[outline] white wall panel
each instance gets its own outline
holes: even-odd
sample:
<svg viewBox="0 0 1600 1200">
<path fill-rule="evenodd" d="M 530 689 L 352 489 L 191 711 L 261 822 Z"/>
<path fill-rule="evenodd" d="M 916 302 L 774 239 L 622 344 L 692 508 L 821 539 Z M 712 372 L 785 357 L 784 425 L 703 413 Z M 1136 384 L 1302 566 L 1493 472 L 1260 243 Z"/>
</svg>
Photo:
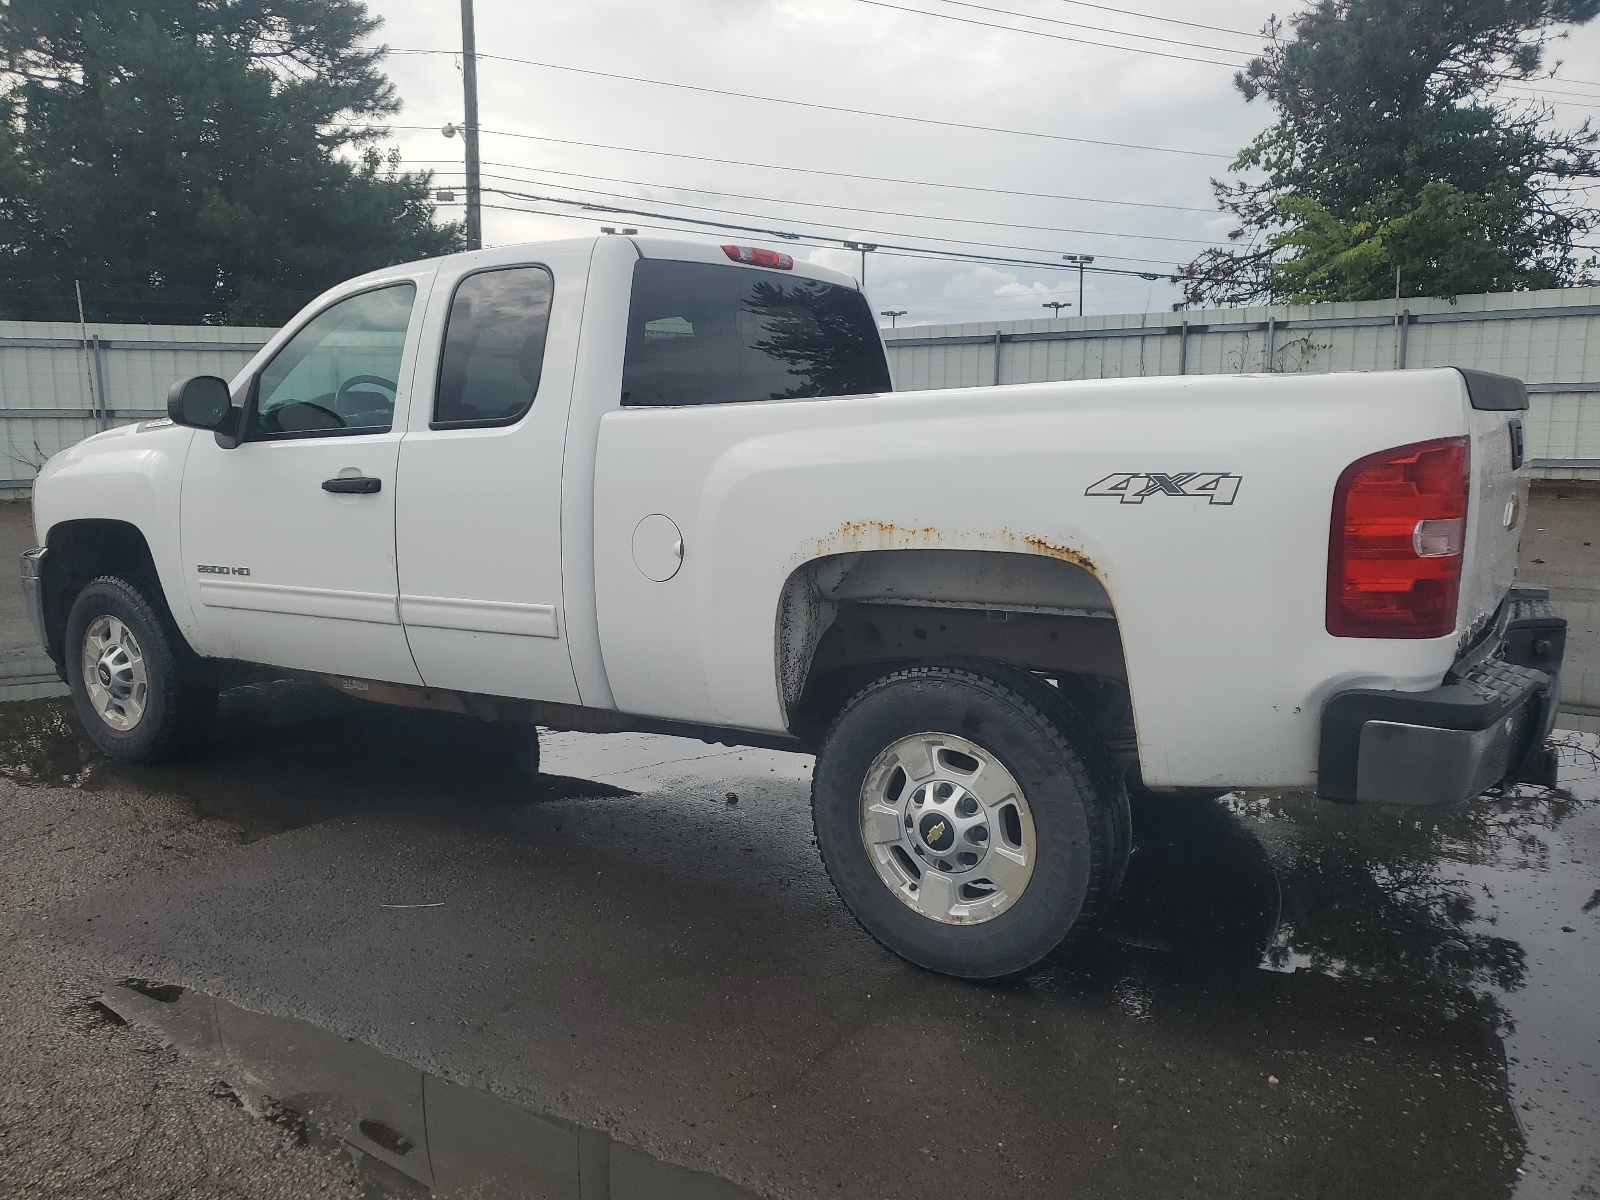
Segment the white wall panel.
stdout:
<svg viewBox="0 0 1600 1200">
<path fill-rule="evenodd" d="M 1394 370 L 1403 343 L 1405 368 L 1457 365 L 1519 376 L 1533 391 L 1528 421 L 1529 457 L 1552 462 L 1538 472 L 1553 478 L 1600 478 L 1600 286 L 1557 290 L 1400 301 L 1400 321 L 1393 301 L 1158 313 L 1066 319 L 904 327 L 884 332 L 897 385 L 903 389 L 981 386 L 994 383 L 994 336 L 1001 333 L 1000 382 L 1009 383 L 1158 375 L 1274 371 L 1305 373 Z M 1539 389 L 1552 384 L 1591 386 L 1554 392 Z M 1186 349 L 1178 328 L 1186 321 L 1190 327 Z M 1473 314 L 1494 314 L 1496 319 L 1478 319 Z"/>
<path fill-rule="evenodd" d="M 26 485 L 42 461 L 100 428 L 129 423 L 141 414 L 164 411 L 166 392 L 175 379 L 197 374 L 234 375 L 275 331 L 262 328 L 89 324 L 85 329 L 74 323 L 0 321 L 0 456 L 0 491 L 5 483 Z M 111 413 L 103 422 L 92 415 L 102 388 L 101 407 Z M 92 343 L 99 339 L 98 355 Z"/>
</svg>

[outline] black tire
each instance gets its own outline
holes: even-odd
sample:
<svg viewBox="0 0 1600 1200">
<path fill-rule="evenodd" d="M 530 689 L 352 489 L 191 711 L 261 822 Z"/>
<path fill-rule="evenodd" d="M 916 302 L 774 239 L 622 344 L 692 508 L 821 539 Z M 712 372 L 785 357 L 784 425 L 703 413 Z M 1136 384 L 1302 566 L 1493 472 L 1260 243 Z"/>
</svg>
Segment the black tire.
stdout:
<svg viewBox="0 0 1600 1200">
<path fill-rule="evenodd" d="M 152 764 L 168 761 L 194 748 L 208 734 L 216 706 L 219 682 L 214 667 L 192 651 L 173 622 L 158 585 L 138 577 L 102 576 L 91 581 L 79 592 L 68 615 L 64 644 L 66 673 L 75 707 L 91 739 L 109 759 L 132 764 Z M 115 728 L 93 703 L 84 674 L 85 637 L 99 618 L 109 616 L 125 625 L 136 641 L 145 677 L 142 714 L 129 728 Z"/>
<path fill-rule="evenodd" d="M 885 675 L 856 693 L 832 722 L 817 760 L 813 785 L 813 816 L 819 850 L 838 893 L 864 929 L 885 947 L 916 965 L 961 979 L 994 980 L 1017 977 L 1044 966 L 1088 933 L 1108 908 L 1127 861 L 1131 830 L 1126 797 L 1113 760 L 1083 718 L 1052 687 L 1027 674 L 998 664 L 917 666 Z M 880 876 L 862 834 L 862 795 L 872 763 L 897 741 L 922 733 L 946 733 L 982 749 L 1009 772 L 1027 800 L 1037 845 L 1031 876 L 1007 909 L 976 924 L 945 923 L 923 914 L 901 899 Z"/>
</svg>

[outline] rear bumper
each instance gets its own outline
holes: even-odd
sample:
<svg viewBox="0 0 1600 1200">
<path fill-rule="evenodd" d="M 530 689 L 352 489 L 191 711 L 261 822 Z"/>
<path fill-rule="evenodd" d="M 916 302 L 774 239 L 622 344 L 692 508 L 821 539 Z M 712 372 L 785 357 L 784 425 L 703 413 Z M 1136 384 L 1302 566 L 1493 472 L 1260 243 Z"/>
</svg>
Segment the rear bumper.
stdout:
<svg viewBox="0 0 1600 1200">
<path fill-rule="evenodd" d="M 1334 800 L 1428 806 L 1461 802 L 1509 780 L 1549 782 L 1550 756 L 1544 745 L 1555 719 L 1567 622 L 1553 612 L 1544 589 L 1514 589 L 1508 598 L 1494 634 L 1455 666 L 1441 686 L 1421 693 L 1360 689 L 1335 694 L 1325 707 L 1322 720 L 1318 794 Z"/>
</svg>

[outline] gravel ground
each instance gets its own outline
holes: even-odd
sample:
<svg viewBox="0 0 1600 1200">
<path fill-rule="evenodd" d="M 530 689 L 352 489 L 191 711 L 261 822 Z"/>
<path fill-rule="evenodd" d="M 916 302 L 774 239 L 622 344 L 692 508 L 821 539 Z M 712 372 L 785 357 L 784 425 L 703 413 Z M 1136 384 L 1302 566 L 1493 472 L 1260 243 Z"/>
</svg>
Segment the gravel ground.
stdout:
<svg viewBox="0 0 1600 1200">
<path fill-rule="evenodd" d="M 0 1196 L 143 1199 L 230 1196 L 255 1200 L 358 1197 L 363 1193 L 351 1162 L 328 1149 L 308 1144 L 303 1130 L 253 1118 L 234 1101 L 224 1085 L 136 1026 L 124 1025 L 94 1002 L 109 976 L 77 955 L 70 962 L 49 947 L 44 931 L 63 905 L 100 886 L 179 870 L 237 837 L 226 824 L 198 819 L 184 803 L 167 797 L 23 786 L 0 779 L 0 839 L 8 863 L 0 905 L 0 1002 L 6 1014 L 0 1048 Z"/>
</svg>

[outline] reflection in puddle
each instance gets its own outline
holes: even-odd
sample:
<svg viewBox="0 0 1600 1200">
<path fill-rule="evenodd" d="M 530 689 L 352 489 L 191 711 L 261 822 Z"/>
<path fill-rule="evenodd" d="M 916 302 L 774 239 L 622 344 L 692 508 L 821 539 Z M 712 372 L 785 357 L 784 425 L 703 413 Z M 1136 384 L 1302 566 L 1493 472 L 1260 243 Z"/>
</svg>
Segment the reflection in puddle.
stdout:
<svg viewBox="0 0 1600 1200">
<path fill-rule="evenodd" d="M 1334 978 L 1360 979 L 1412 997 L 1428 1011 L 1482 1021 L 1499 1032 L 1511 1028 L 1503 997 L 1524 987 L 1528 967 L 1522 946 L 1497 931 L 1483 906 L 1493 893 L 1484 873 L 1555 872 L 1583 864 L 1560 861 L 1551 839 L 1571 818 L 1593 809 L 1597 758 L 1594 738 L 1565 735 L 1562 790 L 1524 787 L 1454 808 L 1424 810 L 1329 803 L 1304 795 L 1232 794 L 1212 804 L 1150 795 L 1135 803 L 1136 850 L 1109 934 L 1119 942 L 1290 971 L 1310 969 Z"/>
<path fill-rule="evenodd" d="M 1268 970 L 1308 972 L 1380 992 L 1395 1006 L 1436 1021 L 1465 1020 L 1504 1041 L 1509 1083 L 1527 1145 L 1516 1195 L 1564 1197 L 1600 1192 L 1593 1131 L 1600 1116 L 1600 1018 L 1593 1000 L 1600 975 L 1600 894 L 1594 890 L 1600 859 L 1600 742 L 1590 734 L 1561 737 L 1561 789 L 1519 788 L 1451 809 L 1417 810 L 1331 804 L 1302 796 L 1233 795 L 1208 806 L 1151 798 L 1135 809 L 1136 847 L 1124 899 L 1108 932 L 1115 939 L 1211 960 L 1256 961 Z"/>
<path fill-rule="evenodd" d="M 0 703 L 0 775 L 22 783 L 50 786 L 80 787 L 90 778 L 99 756 L 97 751 L 84 732 L 70 701 L 63 697 Z"/>
<path fill-rule="evenodd" d="M 539 1197 L 558 1200 L 749 1200 L 751 1194 L 715 1176 L 665 1163 L 613 1139 L 603 1131 L 533 1113 L 481 1090 L 457 1085 L 306 1022 L 251 1012 L 219 999 L 175 986 L 128 980 L 109 989 L 98 1001 L 123 1021 L 154 1028 L 179 1049 L 216 1067 L 233 1096 L 256 1116 L 337 1141 L 352 1152 L 368 1181 L 385 1194 L 416 1192 L 416 1184 L 440 1197 L 507 1198 Z"/>
</svg>

